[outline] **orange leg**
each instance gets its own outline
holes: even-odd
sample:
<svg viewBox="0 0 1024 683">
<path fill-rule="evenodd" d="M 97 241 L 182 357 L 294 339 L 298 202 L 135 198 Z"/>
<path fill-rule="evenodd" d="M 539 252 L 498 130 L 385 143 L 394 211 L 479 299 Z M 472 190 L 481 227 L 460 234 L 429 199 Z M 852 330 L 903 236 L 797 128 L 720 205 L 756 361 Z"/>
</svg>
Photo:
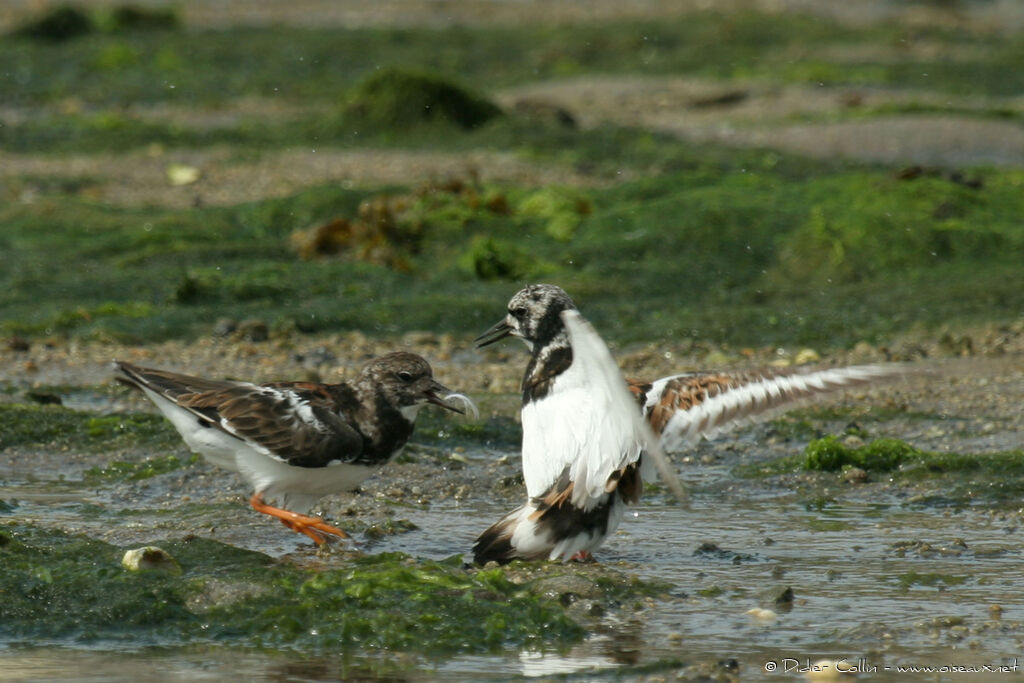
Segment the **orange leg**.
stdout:
<svg viewBox="0 0 1024 683">
<path fill-rule="evenodd" d="M 570 561 L 591 563 L 596 561 L 593 556 L 591 552 L 583 550 L 577 553 L 570 558 Z"/>
<path fill-rule="evenodd" d="M 294 531 L 304 534 L 311 538 L 319 546 L 326 545 L 327 537 L 323 534 L 330 534 L 342 538 L 349 538 L 349 535 L 342 530 L 328 524 L 318 517 L 303 515 L 266 504 L 263 500 L 261 492 L 256 492 L 250 499 L 250 504 L 254 510 L 277 518 L 286 526 Z"/>
</svg>

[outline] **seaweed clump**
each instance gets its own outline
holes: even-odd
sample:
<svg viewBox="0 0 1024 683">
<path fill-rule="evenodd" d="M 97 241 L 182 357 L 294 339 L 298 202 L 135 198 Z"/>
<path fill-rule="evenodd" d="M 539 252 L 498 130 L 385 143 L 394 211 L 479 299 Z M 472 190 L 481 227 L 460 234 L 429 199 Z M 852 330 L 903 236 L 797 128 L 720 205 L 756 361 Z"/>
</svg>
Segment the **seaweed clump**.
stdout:
<svg viewBox="0 0 1024 683">
<path fill-rule="evenodd" d="M 857 467 L 867 471 L 887 472 L 896 469 L 909 460 L 923 456 L 923 452 L 903 441 L 895 439 L 880 439 L 858 447 L 847 446 L 834 435 L 812 441 L 805 450 L 801 469 L 813 471 L 839 471 L 845 468 Z"/>
<path fill-rule="evenodd" d="M 491 101 L 437 75 L 393 68 L 388 68 L 375 73 L 356 86 L 350 95 L 343 114 L 346 124 L 378 130 L 402 129 L 407 127 L 440 122 L 468 130 L 476 128 L 502 115 L 502 110 Z"/>
<path fill-rule="evenodd" d="M 158 542 L 179 564 L 182 572 L 133 572 L 120 567 L 124 550 L 90 537 L 11 523 L 0 530 L 0 634 L 5 640 L 82 643 L 103 640 L 171 646 L 205 643 L 233 646 L 282 647 L 304 652 L 383 651 L 437 654 L 490 652 L 508 647 L 557 647 L 577 643 L 586 632 L 566 615 L 561 605 L 509 580 L 501 569 L 472 571 L 464 568 L 460 557 L 439 563 L 395 553 L 359 558 L 342 568 L 311 571 L 274 560 L 265 555 L 202 538 Z"/>
<path fill-rule="evenodd" d="M 11 34 L 16 37 L 22 37 L 40 41 L 55 43 L 68 41 L 95 31 L 97 27 L 91 16 L 82 10 L 72 5 L 60 5 L 15 29 Z"/>
<path fill-rule="evenodd" d="M 57 43 L 69 41 L 99 31 L 115 33 L 173 29 L 179 28 L 181 23 L 177 12 L 171 8 L 152 8 L 128 4 L 118 5 L 106 12 L 97 12 L 96 16 L 72 4 L 63 4 L 56 7 L 14 29 L 11 35 L 43 42 Z"/>
</svg>

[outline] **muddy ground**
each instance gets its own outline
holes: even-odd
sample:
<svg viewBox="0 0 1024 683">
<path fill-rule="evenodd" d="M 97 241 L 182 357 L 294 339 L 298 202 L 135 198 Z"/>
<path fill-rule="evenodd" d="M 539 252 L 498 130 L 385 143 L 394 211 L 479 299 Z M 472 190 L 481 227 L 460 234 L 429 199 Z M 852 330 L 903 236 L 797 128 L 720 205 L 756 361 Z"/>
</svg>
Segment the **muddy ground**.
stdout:
<svg viewBox="0 0 1024 683">
<path fill-rule="evenodd" d="M 473 457 L 465 457 L 466 448 L 433 438 L 411 445 L 409 462 L 392 463 L 363 485 L 360 493 L 326 498 L 320 507 L 331 516 L 370 526 L 396 514 L 394 505 L 458 505 L 467 500 L 486 500 L 512 506 L 522 497 L 513 418 L 517 418 L 517 386 L 527 353 L 511 342 L 496 350 L 474 350 L 468 340 L 420 333 L 390 343 L 353 334 L 318 338 L 289 337 L 258 343 L 209 338 L 186 344 L 171 342 L 143 347 L 124 347 L 90 343 L 35 344 L 28 351 L 0 351 L 0 381 L 9 389 L 2 401 L 30 402 L 40 394 L 59 396 L 68 407 L 100 413 L 154 411 L 154 407 L 134 392 L 111 388 L 108 363 L 112 358 L 211 376 L 267 381 L 285 379 L 341 380 L 353 374 L 366 359 L 390 349 L 405 348 L 429 358 L 440 381 L 475 398 L 482 408 L 481 422 L 504 418 L 512 431 L 492 449 L 475 443 Z M 844 417 L 815 425 L 824 432 L 840 432 L 871 406 L 891 409 L 893 416 L 868 424 L 871 436 L 904 439 L 922 450 L 942 452 L 993 452 L 1020 448 L 1024 431 L 1024 331 L 1019 324 L 979 329 L 930 341 L 917 336 L 882 349 L 863 344 L 850 351 L 836 351 L 819 360 L 818 365 L 897 360 L 909 368 L 906 378 L 865 391 L 851 391 L 831 402 Z M 122 484 L 113 496 L 124 504 L 172 508 L 183 501 L 238 504 L 238 511 L 216 522 L 174 521 L 179 532 L 211 534 L 228 542 L 246 545 L 250 534 L 288 537 L 244 509 L 248 493 L 238 478 L 202 463 L 156 480 Z M 715 349 L 694 351 L 632 347 L 617 352 L 628 375 L 648 379 L 679 371 L 792 363 L 796 349 Z M 700 446 L 695 453 L 677 454 L 682 477 L 707 465 L 732 465 L 798 453 L 809 438 L 784 439 L 763 424 Z M 6 480 L 78 480 L 85 470 L 118 459 L 165 455 L 161 453 L 58 452 L 11 448 L 6 450 L 1 473 Z M 112 542 L 129 543 L 151 536 L 153 530 L 119 527 L 106 532 Z M 840 485 L 844 494 L 868 500 L 886 481 Z M 184 459 L 188 454 L 182 445 L 175 453 Z M 762 486 L 762 482 L 746 481 L 741 485 Z"/>
<path fill-rule="evenodd" d="M 1024 328 L 1019 311 L 1007 311 L 1005 321 L 983 327 L 907 333 L 887 344 L 815 350 L 819 365 L 906 361 L 912 371 L 903 380 L 829 400 L 830 415 L 809 413 L 752 426 L 675 456 L 676 469 L 691 489 L 690 508 L 679 506 L 656 487 L 597 556 L 601 563 L 632 576 L 672 582 L 673 595 L 628 615 L 609 609 L 585 644 L 569 653 L 527 652 L 408 665 L 410 679 L 437 675 L 464 680 L 580 672 L 581 677 L 607 675 L 621 667 L 685 658 L 687 663 L 628 675 L 653 680 L 701 677 L 759 679 L 776 651 L 804 657 L 866 656 L 874 663 L 1005 663 L 1024 650 L 1024 604 L 1020 602 L 1023 504 L 970 495 L 970 474 L 955 482 L 960 498 L 950 500 L 949 479 L 904 481 L 882 475 L 792 472 L 761 478 L 738 477 L 733 468 L 797 454 L 818 434 L 842 434 L 853 423 L 871 439 L 890 436 L 927 451 L 984 454 L 1021 448 L 1024 438 Z M 476 535 L 523 498 L 516 432 L 517 386 L 527 355 L 515 343 L 477 352 L 469 339 L 419 332 L 387 341 L 356 334 L 276 337 L 261 343 L 214 337 L 136 347 L 55 339 L 0 345 L 0 403 L 58 399 L 70 408 L 99 415 L 154 410 L 141 396 L 110 386 L 109 361 L 115 358 L 214 377 L 340 381 L 377 353 L 403 347 L 428 357 L 442 383 L 475 397 L 499 438 L 470 443 L 422 429 L 404 457 L 365 482 L 358 492 L 324 498 L 317 510 L 353 533 L 358 545 L 338 544 L 318 554 L 308 541 L 247 508 L 248 490 L 236 476 L 190 458 L 183 444 L 161 452 L 127 445 L 111 452 L 79 447 L 10 446 L 0 456 L 0 500 L 14 502 L 17 521 L 89 535 L 124 547 L 195 534 L 304 565 L 337 567 L 355 556 L 397 550 L 419 557 L 442 558 L 468 552 Z M 1020 97 L 983 100 L 938 94 L 717 82 L 678 77 L 586 78 L 529 84 L 493 94 L 504 107 L 536 98 L 566 108 L 585 128 L 608 122 L 646 127 L 695 140 L 750 146 L 770 145 L 811 156 L 906 164 L 1024 165 L 1022 127 L 1011 121 L 974 117 L 971 109 L 1024 110 Z M 476 173 L 482 180 L 541 186 L 553 183 L 597 187 L 618 181 L 576 168 L 495 153 L 287 149 L 237 157 L 230 149 L 166 150 L 156 145 L 148 150 L 67 156 L 0 154 L 0 183 L 31 175 L 86 180 L 85 197 L 124 206 L 226 205 L 288 194 L 324 181 L 367 187 Z M 274 23 L 360 25 L 477 24 L 649 16 L 707 8 L 707 2 L 559 3 L 554 13 L 549 2 L 420 2 L 344 3 L 302 0 L 286 4 L 179 2 L 186 23 L 196 26 Z M 323 680 L 342 676 L 335 664 L 252 652 L 185 653 L 172 656 L 64 650 L 5 657 L 0 676 L 74 681 L 86 669 L 109 680 L 237 675 L 256 680 Z M 800 8 L 855 23 L 882 19 L 1020 30 L 1024 14 L 1012 0 L 973 3 L 771 1 L 737 4 L 777 10 Z M 615 354 L 629 376 L 654 377 L 691 369 L 752 367 L 794 361 L 801 349 L 745 349 L 682 345 L 617 347 Z M 208 130 L 256 114 L 282 122 L 308 112 L 257 98 L 214 109 L 137 107 L 131 116 Z M 136 481 L 86 479 L 86 471 L 117 461 L 134 462 L 170 454 L 188 464 L 170 472 Z M 964 111 L 964 115 L 874 117 L 869 120 L 832 120 L 856 110 L 920 104 Z M 760 624 L 747 610 L 775 608 L 776 595 L 789 586 L 797 595 L 792 611 Z M 12 0 L 0 14 L 0 30 L 39 10 L 37 1 Z M 173 162 L 198 167 L 202 181 L 181 187 L 169 184 L 165 169 Z M 2 108 L 0 115 L 12 121 L 39 113 Z M 495 320 L 505 302 L 494 301 Z M 811 429 L 789 429 L 806 420 Z"/>
<path fill-rule="evenodd" d="M 852 424 L 865 440 L 897 437 L 925 451 L 983 454 L 1020 448 L 1024 425 L 1024 329 L 1019 324 L 970 331 L 932 341 L 908 338 L 891 347 L 822 354 L 818 365 L 908 359 L 905 379 L 827 401 L 828 413 L 805 412 L 745 428 L 672 457 L 691 498 L 682 506 L 655 485 L 596 556 L 599 564 L 575 566 L 566 573 L 542 566 L 511 569 L 516 580 L 542 581 L 591 635 L 571 651 L 535 650 L 427 660 L 398 653 L 377 653 L 367 661 L 253 652 L 144 652 L 130 657 L 70 649 L 60 661 L 29 648 L 10 653 L 11 671 L 27 677 L 75 680 L 82 665 L 103 673 L 109 680 L 168 679 L 199 668 L 214 676 L 241 670 L 255 680 L 276 680 L 283 675 L 321 681 L 351 674 L 351 666 L 396 667 L 412 678 L 441 675 L 458 680 L 572 674 L 583 679 L 617 670 L 635 680 L 760 680 L 769 666 L 847 658 L 881 668 L 910 665 L 1008 666 L 1024 640 L 1024 609 L 1019 602 L 1020 530 L 1024 525 L 1021 503 L 989 496 L 990 479 L 972 494 L 972 475 L 911 481 L 878 473 L 788 471 L 767 477 L 738 477 L 735 467 L 798 454 L 814 435 L 848 433 Z M 194 459 L 181 444 L 158 450 L 127 445 L 108 452 L 88 447 L 7 447 L 0 464 L 9 519 L 90 536 L 125 548 L 191 537 L 210 538 L 308 568 L 341 568 L 357 557 L 395 551 L 437 560 L 468 553 L 476 535 L 523 499 L 514 390 L 527 355 L 516 343 L 476 352 L 468 341 L 417 333 L 389 343 L 354 335 L 279 339 L 259 344 L 216 339 L 133 348 L 59 342 L 0 352 L 0 379 L 6 403 L 58 396 L 66 406 L 96 413 L 153 411 L 135 392 L 110 387 L 106 361 L 112 357 L 217 376 L 258 379 L 303 378 L 341 379 L 371 355 L 399 346 L 427 355 L 442 381 L 477 398 L 483 413 L 474 424 L 488 425 L 495 437 L 468 442 L 454 435 L 458 423 L 426 420 L 402 459 L 384 467 L 356 492 L 325 497 L 316 510 L 353 534 L 354 541 L 318 551 L 305 539 L 247 508 L 249 490 L 236 476 Z M 784 349 L 683 349 L 627 348 L 616 352 L 629 374 L 646 377 L 713 364 L 732 368 L 791 361 L 795 353 Z M 135 481 L 88 477 L 88 469 L 170 455 L 186 464 L 176 470 Z M 635 603 L 617 604 L 586 591 L 609 571 L 613 580 L 657 581 L 667 589 Z"/>
</svg>

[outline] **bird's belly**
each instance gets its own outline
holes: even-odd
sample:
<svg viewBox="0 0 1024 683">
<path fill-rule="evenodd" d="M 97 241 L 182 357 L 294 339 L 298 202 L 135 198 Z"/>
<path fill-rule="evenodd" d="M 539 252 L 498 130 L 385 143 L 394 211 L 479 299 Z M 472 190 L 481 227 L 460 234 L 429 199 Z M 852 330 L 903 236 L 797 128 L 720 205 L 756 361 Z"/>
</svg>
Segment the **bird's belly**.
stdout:
<svg viewBox="0 0 1024 683">
<path fill-rule="evenodd" d="M 323 467 L 312 468 L 292 466 L 251 449 L 244 453 L 237 453 L 236 460 L 239 470 L 256 492 L 260 492 L 270 501 L 276 500 L 287 509 L 297 512 L 305 512 L 325 495 L 353 490 L 377 469 L 373 466 L 339 463 Z"/>
</svg>

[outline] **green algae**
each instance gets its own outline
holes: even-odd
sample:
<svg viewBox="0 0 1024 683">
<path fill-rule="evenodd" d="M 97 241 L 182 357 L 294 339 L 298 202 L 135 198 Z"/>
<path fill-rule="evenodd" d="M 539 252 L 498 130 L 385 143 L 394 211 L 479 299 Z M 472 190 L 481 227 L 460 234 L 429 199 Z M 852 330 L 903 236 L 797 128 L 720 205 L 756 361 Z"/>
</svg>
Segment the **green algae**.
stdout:
<svg viewBox="0 0 1024 683">
<path fill-rule="evenodd" d="M 511 417 L 499 415 L 478 421 L 469 421 L 461 416 L 454 417 L 439 411 L 425 411 L 418 417 L 415 438 L 417 443 L 448 447 L 457 446 L 470 446 L 505 449 L 518 447 L 521 441 L 521 425 Z"/>
<path fill-rule="evenodd" d="M 254 95 L 329 101 L 384 65 L 410 66 L 458 75 L 472 87 L 481 88 L 589 74 L 667 74 L 726 79 L 755 79 L 769 83 L 929 88 L 964 94 L 1016 95 L 1024 84 L 1018 68 L 1022 39 L 1012 32 L 988 32 L 915 23 L 912 28 L 889 21 L 852 27 L 816 16 L 791 12 L 706 11 L 655 20 L 584 22 L 567 29 L 557 24 L 498 27 L 394 28 L 290 27 L 286 25 L 164 32 L 90 32 L 89 16 L 79 17 L 78 39 L 43 44 L 28 40 L 0 41 L 0 61 L 20 76 L 0 81 L 0 95 L 5 101 L 52 102 L 73 94 L 90 103 L 119 105 L 135 102 L 188 101 L 216 103 Z M 133 59 L 112 62 L 117 68 L 96 69 L 112 42 L 130 47 Z M 945 46 L 932 58 L 911 55 L 917 43 Z M 896 44 L 912 50 L 906 54 L 892 49 Z"/>
<path fill-rule="evenodd" d="M 656 147 L 686 169 L 620 185 L 592 197 L 593 206 L 565 242 L 563 232 L 551 235 L 544 217 L 521 215 L 526 191 L 505 187 L 508 213 L 470 207 L 466 201 L 422 201 L 415 220 L 423 226 L 415 249 L 398 253 L 408 272 L 370 263 L 330 259 L 302 260 L 287 246 L 291 234 L 340 215 L 352 217 L 373 193 L 333 187 L 313 188 L 286 198 L 184 211 L 153 208 L 122 209 L 57 195 L 0 210 L 1 242 L 20 255 L 0 275 L 0 334 L 149 341 L 202 335 L 219 316 L 262 318 L 273 329 L 312 332 L 357 329 L 376 336 L 424 329 L 474 335 L 493 322 L 484 312 L 509 296 L 509 277 L 527 277 L 567 283 L 592 320 L 613 341 L 695 338 L 742 344 L 786 343 L 844 344 L 879 338 L 915 324 L 923 326 L 1005 319 L 1005 311 L 1024 307 L 1021 271 L 1011 256 L 1024 248 L 1015 220 L 1024 209 L 1019 171 L 986 170 L 984 188 L 966 196 L 949 182 L 960 217 L 933 219 L 930 212 L 947 200 L 941 179 L 896 181 L 886 172 L 780 159 L 769 168 L 757 161 L 764 153 L 687 148 L 676 140 Z M 799 288 L 791 283 L 819 277 L 795 269 L 807 260 L 785 246 L 804 244 L 810 249 L 843 248 L 830 267 L 834 281 Z M 629 159 L 638 134 L 626 135 L 606 149 L 603 135 L 587 132 L 563 144 L 603 150 L 605 160 Z M 679 276 L 680 263 L 687 263 L 687 278 L 714 283 L 680 298 L 661 284 Z M 802 232 L 818 205 L 822 216 L 843 215 L 812 240 Z M 879 211 L 859 198 L 880 197 L 888 211 L 885 239 L 872 227 Z M 55 272 L 47 266 L 55 259 L 75 259 L 81 272 Z M 531 255 L 523 260 L 500 245 L 515 245 Z M 932 224 L 926 244 L 920 242 L 920 222 Z M 635 307 L 634 292 L 644 292 L 649 305 Z"/>
<path fill-rule="evenodd" d="M 895 439 L 879 439 L 858 447 L 848 447 L 837 437 L 831 435 L 811 442 L 804 451 L 802 469 L 812 471 L 839 471 L 845 468 L 856 467 L 869 471 L 890 472 L 912 457 L 920 457 L 921 452 L 906 442 Z"/>
<path fill-rule="evenodd" d="M 185 460 L 173 455 L 146 458 L 140 461 L 111 461 L 102 466 L 90 468 L 85 473 L 86 479 L 93 481 L 138 481 L 181 469 L 199 462 L 199 455 L 193 455 Z"/>
<path fill-rule="evenodd" d="M 835 436 L 828 436 L 811 442 L 805 450 L 800 463 L 801 469 L 809 471 L 838 471 L 852 467 L 877 472 L 889 472 L 898 471 L 903 478 L 919 478 L 943 474 L 984 473 L 995 475 L 1000 474 L 1009 479 L 1024 475 L 1024 450 L 971 454 L 948 452 L 931 452 L 920 450 L 901 440 L 884 438 L 856 447 L 847 446 Z"/>
<path fill-rule="evenodd" d="M 908 572 L 895 577 L 900 589 L 905 592 L 916 586 L 931 587 L 942 589 L 946 587 L 961 585 L 967 582 L 972 577 L 938 573 L 928 573 Z"/>
<path fill-rule="evenodd" d="M 115 414 L 103 416 L 72 410 L 54 405 L 31 405 L 14 403 L 0 405 L 0 420 L 5 425 L 0 434 L 0 451 L 15 446 L 70 445 L 87 450 L 133 445 L 143 445 L 150 448 L 170 448 L 180 444 L 180 438 L 170 424 L 161 416 L 146 414 Z"/>
<path fill-rule="evenodd" d="M 466 129 L 476 128 L 501 115 L 501 109 L 487 99 L 469 92 L 457 84 L 435 74 L 394 68 L 387 68 L 373 73 L 353 88 L 344 109 L 343 125 L 357 130 L 361 133 L 375 129 L 389 131 L 406 129 L 412 126 L 436 123 L 451 125 Z"/>
<path fill-rule="evenodd" d="M 802 454 L 782 457 L 765 462 L 738 465 L 732 470 L 736 476 L 757 478 L 804 472 L 844 472 L 853 468 L 884 475 L 889 481 L 941 487 L 941 494 L 922 493 L 909 499 L 910 504 L 961 507 L 977 500 L 996 505 L 1016 505 L 1024 491 L 1024 450 L 978 453 L 934 452 L 921 450 L 900 439 L 881 438 L 859 446 L 846 445 L 839 437 L 831 435 L 810 442 Z M 817 503 L 815 509 L 822 509 L 826 503 Z M 819 497 L 813 500 L 829 501 L 833 499 Z"/>
<path fill-rule="evenodd" d="M 428 654 L 477 653 L 528 646 L 548 648 L 577 643 L 585 633 L 554 601 L 532 594 L 528 586 L 510 582 L 502 569 L 474 570 L 464 568 L 459 557 L 439 563 L 395 553 L 359 558 L 337 568 L 305 570 L 260 554 L 198 537 L 153 543 L 167 551 L 181 566 L 182 574 L 125 572 L 119 565 L 124 549 L 87 537 L 18 524 L 0 526 L 0 597 L 0 639 L 10 642 L 45 640 L 70 644 L 109 641 L 170 646 L 204 643 L 231 646 L 283 648 L 306 652 L 393 651 Z"/>
<path fill-rule="evenodd" d="M 722 596 L 726 592 L 725 589 L 717 585 L 715 585 L 705 588 L 696 590 L 697 595 L 707 598 L 714 598 Z"/>
</svg>

